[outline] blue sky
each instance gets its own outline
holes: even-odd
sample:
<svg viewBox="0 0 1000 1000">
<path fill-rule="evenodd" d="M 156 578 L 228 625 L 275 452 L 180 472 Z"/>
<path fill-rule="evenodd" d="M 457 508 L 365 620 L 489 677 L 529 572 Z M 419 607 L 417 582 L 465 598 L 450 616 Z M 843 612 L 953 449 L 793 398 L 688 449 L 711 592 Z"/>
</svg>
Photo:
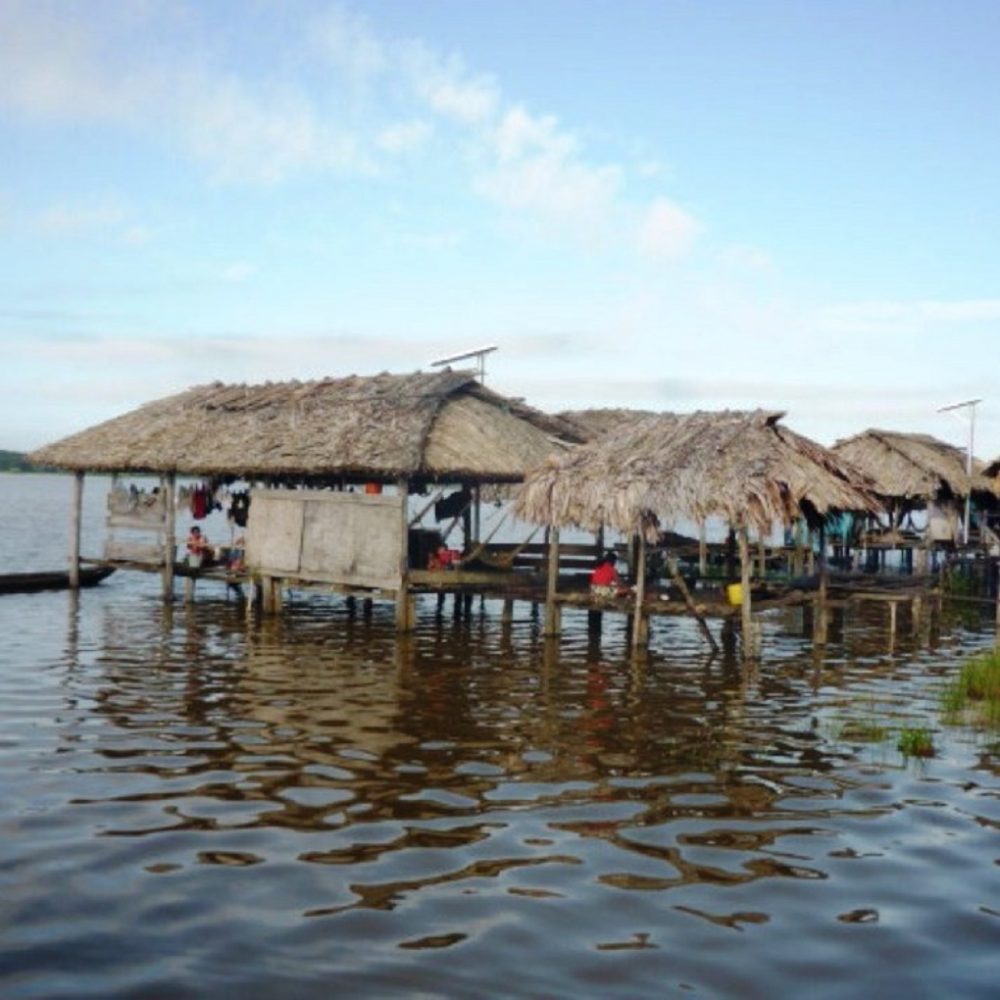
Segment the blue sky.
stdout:
<svg viewBox="0 0 1000 1000">
<path fill-rule="evenodd" d="M 434 358 L 487 344 L 499 345 L 488 366 L 488 384 L 544 407 L 627 406 L 672 410 L 762 406 L 788 410 L 787 424 L 825 443 L 873 426 L 928 432 L 965 446 L 969 423 L 937 408 L 977 396 L 977 453 L 1000 456 L 1000 400 L 992 354 L 1000 326 L 1000 67 L 1000 5 L 995 0 L 820 2 L 534 0 L 530 3 L 402 0 L 338 3 L 317 0 L 83 3 L 0 0 L 0 447 L 31 448 L 189 385 L 212 381 L 258 381 L 423 368 Z"/>
</svg>

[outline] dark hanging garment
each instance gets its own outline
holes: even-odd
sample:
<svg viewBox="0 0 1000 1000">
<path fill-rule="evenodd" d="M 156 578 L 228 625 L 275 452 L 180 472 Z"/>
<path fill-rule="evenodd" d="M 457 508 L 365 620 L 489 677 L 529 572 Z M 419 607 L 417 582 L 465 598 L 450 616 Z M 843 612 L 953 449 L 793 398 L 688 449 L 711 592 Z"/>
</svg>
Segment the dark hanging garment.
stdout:
<svg viewBox="0 0 1000 1000">
<path fill-rule="evenodd" d="M 241 528 L 245 528 L 247 523 L 248 513 L 250 500 L 248 492 L 236 492 L 232 494 L 232 500 L 229 514 L 235 525 Z"/>
<path fill-rule="evenodd" d="M 209 496 L 207 491 L 201 484 L 194 489 L 191 498 L 191 513 L 193 518 L 198 520 L 203 519 L 207 516 L 209 509 Z"/>
<path fill-rule="evenodd" d="M 458 516 L 471 502 L 471 496 L 469 492 L 463 489 L 435 502 L 435 517 L 438 522 Z"/>
</svg>

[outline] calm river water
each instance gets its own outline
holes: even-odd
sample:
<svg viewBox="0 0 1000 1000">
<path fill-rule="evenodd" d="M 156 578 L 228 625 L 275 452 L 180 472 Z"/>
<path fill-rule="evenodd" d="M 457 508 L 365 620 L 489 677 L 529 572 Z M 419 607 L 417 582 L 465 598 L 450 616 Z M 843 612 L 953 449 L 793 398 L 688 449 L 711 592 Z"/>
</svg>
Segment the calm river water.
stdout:
<svg viewBox="0 0 1000 1000">
<path fill-rule="evenodd" d="M 1000 750 L 997 740 L 941 723 L 937 691 L 965 656 L 994 642 L 987 622 L 944 618 L 912 634 L 907 614 L 891 651 L 881 608 L 850 612 L 822 657 L 814 656 L 798 612 L 765 619 L 763 663 L 748 673 L 730 655 L 708 660 L 696 630 L 684 622 L 655 622 L 649 660 L 632 665 L 620 620 L 608 619 L 600 645 L 588 640 L 585 618 L 569 614 L 559 647 L 544 642 L 528 605 L 515 605 L 515 624 L 505 631 L 491 602 L 464 621 L 421 604 L 417 634 L 398 641 L 389 603 L 352 621 L 340 599 L 297 596 L 278 619 L 247 622 L 238 603 L 206 583 L 192 606 L 163 607 L 154 577 L 119 573 L 93 591 L 0 597 L 0 997 L 162 997 L 996 997 L 1000 976 Z M 0 570 L 64 566 L 70 490 L 66 477 L 0 476 Z M 938 755 L 922 762 L 902 758 L 893 731 L 907 723 L 930 726 Z M 99 546 L 104 483 L 87 480 L 85 554 Z M 861 738 L 876 723 L 887 731 L 882 741 Z"/>
</svg>

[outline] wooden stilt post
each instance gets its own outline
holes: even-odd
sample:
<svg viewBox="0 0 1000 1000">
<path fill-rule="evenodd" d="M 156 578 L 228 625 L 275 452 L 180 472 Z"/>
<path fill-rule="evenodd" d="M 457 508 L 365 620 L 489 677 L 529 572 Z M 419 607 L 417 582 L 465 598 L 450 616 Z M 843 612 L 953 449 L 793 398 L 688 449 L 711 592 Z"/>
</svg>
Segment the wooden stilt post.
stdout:
<svg viewBox="0 0 1000 1000">
<path fill-rule="evenodd" d="M 719 647 L 704 618 L 694 601 L 689 589 L 683 577 L 679 571 L 676 561 L 667 555 L 667 569 L 672 581 L 681 593 L 684 602 L 690 613 L 694 616 L 703 635 L 714 653 L 719 653 Z"/>
<path fill-rule="evenodd" d="M 998 647 L 1000 647 L 1000 580 L 998 580 L 996 603 L 996 614 L 995 618 L 996 626 L 996 638 L 995 642 Z"/>
<path fill-rule="evenodd" d="M 164 491 L 165 507 L 164 542 L 164 556 L 162 574 L 162 590 L 164 602 L 169 603 L 173 601 L 174 593 L 174 566 L 176 547 L 176 472 L 168 472 L 161 480 L 161 487 Z M 193 581 L 191 592 L 193 597 Z"/>
<path fill-rule="evenodd" d="M 502 625 L 507 626 L 511 625 L 513 618 L 513 599 L 504 599 L 502 606 L 501 619 Z"/>
<path fill-rule="evenodd" d="M 826 533 L 824 524 L 819 531 L 819 551 L 818 555 L 819 567 L 819 576 L 816 605 L 814 617 L 814 642 L 818 645 L 825 645 L 827 640 L 827 598 L 828 568 L 826 556 Z"/>
<path fill-rule="evenodd" d="M 761 531 L 758 541 L 758 575 L 761 580 L 766 579 L 766 539 L 764 533 Z"/>
<path fill-rule="evenodd" d="M 470 500 L 463 510 L 461 514 L 463 534 L 463 553 L 470 554 L 474 548 L 473 529 L 473 517 L 472 510 L 474 501 Z"/>
<path fill-rule="evenodd" d="M 397 482 L 397 488 L 400 495 L 401 521 L 402 536 L 400 558 L 400 586 L 396 596 L 396 624 L 398 632 L 405 633 L 413 630 L 415 623 L 415 603 L 409 587 L 409 522 L 408 511 L 409 479 L 401 476 Z"/>
<path fill-rule="evenodd" d="M 601 610 L 588 610 L 588 633 L 592 636 L 600 636 L 603 625 L 603 616 Z M 604 552 L 605 540 L 604 526 L 602 524 L 595 533 L 594 538 L 594 559 L 596 565 L 602 557 Z"/>
<path fill-rule="evenodd" d="M 80 563 L 82 519 L 82 504 L 85 472 L 77 470 L 74 475 L 71 514 L 69 563 L 69 577 L 70 587 L 74 590 L 78 590 L 80 585 Z"/>
<path fill-rule="evenodd" d="M 744 524 L 739 530 L 737 538 L 741 568 L 741 609 L 742 651 L 744 660 L 751 660 L 754 655 L 754 644 L 752 614 L 752 605 L 750 588 L 751 580 L 750 573 L 751 561 L 747 528 Z"/>
<path fill-rule="evenodd" d="M 633 648 L 636 650 L 644 648 L 648 645 L 649 633 L 649 620 L 644 607 L 646 584 L 645 562 L 646 558 L 645 538 L 641 528 L 637 537 L 636 555 L 635 608 L 635 617 L 633 629 Z"/>
<path fill-rule="evenodd" d="M 707 532 L 705 520 L 699 521 L 699 576 L 704 577 L 707 572 Z"/>
<path fill-rule="evenodd" d="M 547 580 L 544 634 L 551 636 L 558 635 L 561 630 L 561 610 L 556 600 L 558 584 L 559 566 L 559 528 L 552 527 L 548 533 L 548 555 Z"/>
</svg>

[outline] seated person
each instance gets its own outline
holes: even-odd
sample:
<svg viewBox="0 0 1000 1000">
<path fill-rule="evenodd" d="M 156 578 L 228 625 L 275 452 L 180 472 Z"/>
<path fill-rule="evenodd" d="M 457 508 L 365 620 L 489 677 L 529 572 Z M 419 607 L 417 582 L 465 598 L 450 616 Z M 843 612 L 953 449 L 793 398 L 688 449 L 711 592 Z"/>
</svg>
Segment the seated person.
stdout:
<svg viewBox="0 0 1000 1000">
<path fill-rule="evenodd" d="M 449 548 L 443 541 L 438 547 L 430 556 L 428 562 L 428 570 L 440 570 L 454 568 L 461 561 L 462 553 L 458 550 Z"/>
<path fill-rule="evenodd" d="M 590 587 L 591 593 L 600 596 L 614 596 L 620 593 L 625 589 L 616 568 L 617 557 L 613 551 L 607 551 L 601 558 L 590 576 Z"/>
<path fill-rule="evenodd" d="M 210 561 L 211 551 L 207 537 L 201 531 L 200 527 L 193 525 L 188 536 L 186 546 L 188 564 L 194 566 L 200 566 Z"/>
<path fill-rule="evenodd" d="M 235 539 L 229 553 L 227 568 L 232 572 L 243 572 L 245 569 L 245 537 L 241 535 Z"/>
</svg>

